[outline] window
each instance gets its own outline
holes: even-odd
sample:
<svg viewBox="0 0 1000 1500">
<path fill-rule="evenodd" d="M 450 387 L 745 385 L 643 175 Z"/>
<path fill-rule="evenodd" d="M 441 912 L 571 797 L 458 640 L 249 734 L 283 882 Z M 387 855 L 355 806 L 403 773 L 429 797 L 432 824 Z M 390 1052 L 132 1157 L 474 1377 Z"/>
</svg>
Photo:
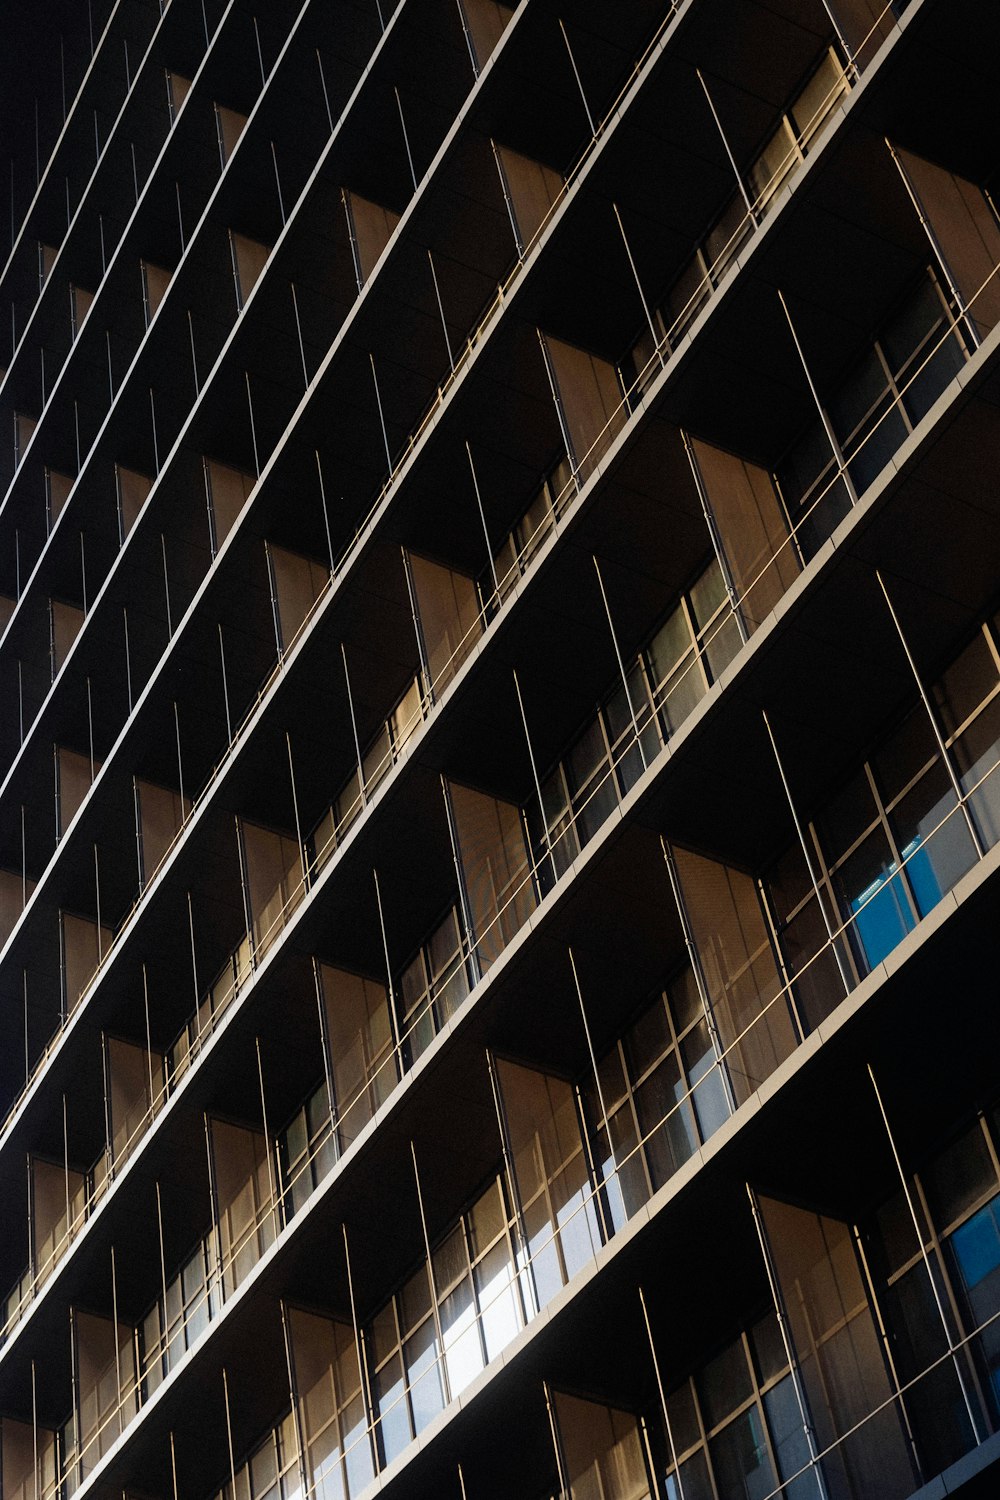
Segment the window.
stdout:
<svg viewBox="0 0 1000 1500">
<path fill-rule="evenodd" d="M 360 768 L 352 773 L 329 809 L 317 823 L 309 837 L 314 873 L 322 868 L 363 808 L 366 798 L 371 795 L 399 757 L 408 741 L 422 722 L 428 707 L 420 677 L 415 677 L 365 750 Z"/>
<path fill-rule="evenodd" d="M 640 1015 L 610 1051 L 598 1062 L 597 1075 L 583 1088 L 584 1107 L 591 1138 L 592 1154 L 603 1183 L 613 1226 L 616 1231 L 650 1197 L 729 1116 L 729 1104 L 693 970 L 686 966 Z"/>
<path fill-rule="evenodd" d="M 396 1457 L 446 1403 L 455 1398 L 524 1325 L 525 1315 L 519 1285 L 511 1215 L 499 1176 L 458 1220 L 433 1251 L 431 1268 L 425 1261 L 376 1316 L 365 1333 L 382 1458 L 386 1464 Z M 443 1347 L 438 1344 L 438 1323 Z"/>
<path fill-rule="evenodd" d="M 480 579 L 479 590 L 484 611 L 498 607 L 507 598 L 540 546 L 549 535 L 569 496 L 576 494 L 570 461 L 565 455 L 552 468 L 526 508 L 494 554 L 492 569 Z"/>
<path fill-rule="evenodd" d="M 405 1054 L 409 1063 L 415 1062 L 470 991 L 472 980 L 468 948 L 457 906 L 451 908 L 443 920 L 423 943 L 400 977 L 397 991 L 402 1007 L 402 1038 Z"/>
<path fill-rule="evenodd" d="M 498 1058 L 497 1073 L 506 1116 L 517 1194 L 530 1263 L 524 1279 L 525 1295 L 538 1307 L 544 1307 L 578 1270 L 591 1262 L 603 1238 L 584 1143 L 577 1093 L 568 1081 Z"/>
<path fill-rule="evenodd" d="M 216 1494 L 213 1500 L 298 1500 L 301 1495 L 301 1484 L 298 1466 L 298 1449 L 293 1415 L 289 1413 L 236 1471 L 235 1494 L 232 1481 L 227 1481 Z"/>
<path fill-rule="evenodd" d="M 847 942 L 838 946 L 841 962 L 852 979 L 875 967 L 976 861 L 978 852 L 923 705 L 915 707 L 852 778 L 817 814 L 809 830 L 811 853 L 827 915 L 834 927 L 847 922 Z M 984 848 L 992 847 L 1000 833 L 1000 648 L 996 618 L 984 624 L 931 687 L 940 730 L 977 834 Z M 832 952 L 818 959 L 827 943 L 826 924 L 801 853 L 795 845 L 776 863 L 766 882 L 785 962 L 809 1025 L 815 1025 L 844 992 Z"/>
<path fill-rule="evenodd" d="M 155 1391 L 163 1379 L 179 1362 L 196 1341 L 218 1309 L 213 1286 L 214 1278 L 210 1269 L 212 1253 L 210 1236 L 199 1243 L 167 1285 L 165 1299 L 159 1298 L 143 1320 L 141 1326 L 141 1346 L 146 1399 Z"/>
<path fill-rule="evenodd" d="M 667 1410 L 673 1454 L 665 1478 L 665 1495 L 673 1500 L 723 1500 L 765 1500 L 780 1482 L 809 1464 L 810 1452 L 775 1313 L 770 1311 L 668 1396 Z M 790 1500 L 813 1500 L 817 1490 L 814 1477 L 808 1472 L 791 1481 L 781 1493 Z"/>
<path fill-rule="evenodd" d="M 287 1312 L 296 1376 L 304 1456 L 310 1500 L 346 1500 L 359 1494 L 374 1477 L 373 1454 L 368 1431 L 357 1344 L 353 1327 L 291 1307 Z"/>
<path fill-rule="evenodd" d="M 791 104 L 748 174 L 757 212 L 765 214 L 770 211 L 779 190 L 801 163 L 826 120 L 850 88 L 836 52 L 831 46 L 822 56 L 818 66 Z"/>
<path fill-rule="evenodd" d="M 733 196 L 694 249 L 694 253 L 675 278 L 663 302 L 652 312 L 656 339 L 645 328 L 619 368 L 623 386 L 630 397 L 640 397 L 660 367 L 655 355 L 657 345 L 675 348 L 755 231 L 756 223 L 770 212 L 782 187 L 802 163 L 831 113 L 851 88 L 836 50 L 831 45 L 823 51 L 805 84 L 796 93 L 745 176 L 752 209 L 749 213 L 742 192 Z"/>
<path fill-rule="evenodd" d="M 325 964 L 318 964 L 318 976 L 325 1022 L 335 1122 L 340 1150 L 345 1150 L 364 1128 L 395 1087 L 399 1075 L 398 1060 L 386 988 L 380 982 Z"/>
<path fill-rule="evenodd" d="M 561 876 L 649 764 L 739 651 L 742 640 L 718 561 L 713 559 L 681 596 L 669 615 L 627 670 L 626 682 L 619 685 L 577 737 L 541 785 L 541 820 L 533 804 L 526 810 L 539 882 L 543 893 Z"/>
<path fill-rule="evenodd" d="M 901 1190 L 881 1206 L 865 1234 L 875 1269 L 876 1293 L 893 1341 L 897 1373 L 926 1476 L 937 1473 L 976 1443 L 965 1405 L 970 1402 L 981 1432 L 1000 1422 L 1000 1267 L 1000 1168 L 997 1151 L 997 1111 L 981 1116 L 929 1159 L 911 1181 L 910 1190 L 924 1242 L 922 1251 L 910 1210 Z M 948 1309 L 952 1343 L 959 1349 L 958 1366 L 949 1359 L 939 1303 Z M 928 1256 L 935 1285 L 931 1286 L 924 1255 Z"/>
<path fill-rule="evenodd" d="M 826 402 L 827 416 L 843 456 L 846 471 L 857 495 L 863 494 L 968 358 L 965 334 L 952 316 L 933 269 L 929 269 L 882 328 L 871 347 Z M 805 558 L 811 558 L 849 510 L 851 499 L 821 420 L 814 422 L 778 467 L 777 478 Z"/>
<path fill-rule="evenodd" d="M 302 1206 L 314 1188 L 330 1169 L 336 1159 L 336 1145 L 331 1128 L 328 1092 L 325 1083 L 314 1091 L 296 1113 L 279 1137 L 278 1146 L 284 1202 L 284 1217 L 286 1221 Z"/>
</svg>

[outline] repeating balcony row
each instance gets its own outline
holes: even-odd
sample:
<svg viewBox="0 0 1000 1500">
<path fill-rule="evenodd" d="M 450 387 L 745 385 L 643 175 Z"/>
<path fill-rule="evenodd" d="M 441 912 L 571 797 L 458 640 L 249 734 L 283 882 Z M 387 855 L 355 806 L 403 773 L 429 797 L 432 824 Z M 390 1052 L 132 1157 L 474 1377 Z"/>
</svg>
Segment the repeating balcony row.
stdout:
<svg viewBox="0 0 1000 1500">
<path fill-rule="evenodd" d="M 985 327 L 977 304 L 957 321 L 931 269 L 885 326 L 870 356 L 841 389 L 771 480 L 756 466 L 740 465 L 703 443 L 693 445 L 697 481 L 709 499 L 729 588 L 740 595 L 745 629 L 761 619 L 780 592 L 883 467 L 961 365 Z M 590 359 L 586 370 L 570 347 L 548 339 L 544 350 L 558 377 L 558 399 L 568 422 L 575 457 L 560 472 L 558 467 L 509 534 L 492 561 L 492 592 L 449 570 L 458 603 L 443 615 L 440 600 L 424 598 L 424 674 L 440 687 L 471 648 L 493 610 L 506 598 L 537 544 L 621 424 L 623 408 L 618 404 L 603 427 L 572 407 L 600 397 L 605 412 L 610 404 L 607 378 Z M 233 524 L 254 480 L 215 463 L 205 463 L 211 557 Z M 55 599 L 50 602 L 50 678 L 54 676 L 84 618 L 80 608 Z M 117 477 L 119 535 L 123 540 L 149 490 L 149 480 L 120 468 Z M 56 509 L 66 488 L 48 475 L 47 509 Z M 410 564 L 413 585 L 420 594 L 422 578 L 436 571 L 423 561 Z M 25 720 L 24 677 L 20 672 L 18 718 Z M 278 627 L 278 650 L 295 631 Z M 994 293 L 992 268 L 981 292 Z M 311 566 L 312 601 L 317 595 L 316 568 Z M 424 583 L 424 595 L 441 592 Z"/>
<path fill-rule="evenodd" d="M 536 202 L 539 190 L 557 203 L 562 193 L 561 185 L 548 182 L 551 172 L 501 149 L 498 160 L 519 247 L 524 239 L 536 237 L 540 227 Z M 359 289 L 381 253 L 397 221 L 398 216 L 354 196 L 349 208 L 350 239 Z M 231 235 L 238 306 L 242 303 L 266 259 L 267 249 L 241 235 Z M 844 74 L 837 73 L 838 82 L 831 84 L 827 76 L 837 70 L 832 53 L 826 53 L 820 67 L 820 84 L 809 83 L 806 92 L 810 99 L 818 88 L 821 96 L 815 110 L 809 104 L 808 131 L 813 137 L 845 83 Z M 222 164 L 232 151 L 245 120 L 233 111 L 215 107 Z M 144 270 L 146 307 L 154 308 L 162 294 L 165 274 L 159 267 L 147 266 Z M 56 506 L 48 500 L 48 515 L 64 500 L 69 481 L 66 476 L 53 475 L 48 487 L 56 491 Z M 21 454 L 33 420 L 23 415 L 16 418 L 15 452 Z M 173 91 L 183 90 L 185 81 L 176 76 L 172 81 Z M 541 172 L 540 182 L 534 181 Z"/>
<path fill-rule="evenodd" d="M 715 562 L 679 602 L 599 714 L 541 786 L 544 818 L 528 804 L 522 811 L 495 803 L 504 839 L 483 870 L 468 875 L 459 926 L 458 907 L 425 951 L 448 948 L 446 962 L 423 958 L 426 973 L 417 995 L 448 987 L 440 977 L 464 950 L 478 949 L 478 972 L 483 972 L 550 884 L 565 869 L 738 649 L 746 624 L 725 596 L 719 564 Z M 364 756 L 354 777 L 317 826 L 306 851 L 292 853 L 294 842 L 258 832 L 284 852 L 263 862 L 283 872 L 271 890 L 254 889 L 255 932 L 240 944 L 212 992 L 232 994 L 290 913 L 289 885 L 302 895 L 301 869 L 315 876 L 403 748 L 426 711 L 429 697 L 418 676 Z M 456 574 L 420 559 L 410 558 L 425 656 L 443 678 L 441 664 L 454 670 L 456 634 L 461 648 L 471 634 L 465 622 L 485 619 L 456 586 Z M 61 918 L 62 986 L 61 1025 L 73 1010 L 112 943 L 108 930 L 65 913 Z M 142 878 L 151 876 L 190 810 L 185 798 L 166 789 L 137 784 L 137 832 Z M 276 621 L 292 636 L 321 587 L 314 568 L 274 550 Z M 993 841 L 992 815 L 982 811 L 991 796 L 992 739 L 981 755 L 958 766 L 970 804 L 965 817 L 979 816 L 983 827 L 971 830 L 979 850 Z M 900 919 L 906 927 L 934 901 L 934 881 L 914 895 L 917 863 L 909 863 L 919 843 L 904 837 L 885 868 L 902 875 L 892 891 L 910 891 Z M 515 530 L 521 564 L 530 556 L 558 508 L 560 489 L 548 482 Z M 67 814 L 85 793 L 93 769 L 85 758 L 57 752 L 57 803 Z M 448 817 L 460 845 L 463 819 L 470 844 L 478 812 L 474 793 L 452 788 L 448 801 Z M 771 914 L 776 924 L 798 932 L 816 929 L 825 908 L 800 896 L 789 910 Z M 949 811 L 942 803 L 937 821 L 923 809 L 923 822 L 939 849 L 959 836 L 956 822 L 938 836 L 937 827 Z M 12 918 L 31 886 L 23 874 L 6 876 L 5 893 Z M 506 588 L 500 576 L 511 540 L 501 550 L 491 572 L 499 586 L 483 598 L 492 607 Z M 420 999 L 399 1020 L 406 1032 L 427 1003 Z M 711 472 L 713 457 L 702 443 L 695 447 L 702 472 Z M 845 898 L 849 911 L 868 907 L 863 892 Z M 858 922 L 859 932 L 886 906 L 884 900 Z M 957 854 L 944 889 L 961 873 Z M 833 910 L 845 910 L 844 899 L 827 893 Z M 965 740 L 959 736 L 949 754 L 962 757 Z M 444 632 L 436 639 L 425 633 L 428 620 Z M 975 732 L 981 737 L 989 715 L 982 716 Z M 941 780 L 940 766 L 925 784 Z M 438 1013 L 450 1010 L 442 998 Z M 840 868 L 836 854 L 829 870 Z"/>
<path fill-rule="evenodd" d="M 598 1077 L 605 1132 L 590 1147 L 592 1160 L 617 1183 L 604 1233 L 621 1225 L 668 1175 L 752 1092 L 996 842 L 1000 828 L 997 768 L 1000 753 L 1000 650 L 996 620 L 985 623 L 931 690 L 935 718 L 918 704 L 847 786 L 807 823 L 807 843 L 794 846 L 759 877 L 679 848 L 668 850 L 669 871 L 698 965 L 644 1029 L 661 1042 L 648 1104 L 622 1103 L 621 1080 L 630 1070 L 627 1050 L 605 1060 Z M 606 708 L 549 779 L 542 795 L 549 821 L 456 784 L 446 785 L 445 810 L 451 825 L 462 882 L 455 904 L 389 986 L 327 968 L 319 991 L 337 993 L 325 1012 L 329 1095 L 339 1134 L 332 1154 L 320 1095 L 292 1125 L 284 1151 L 294 1164 L 291 1208 L 351 1141 L 476 986 L 546 892 L 633 784 L 651 742 L 706 691 L 713 647 L 725 653 L 735 618 L 729 610 L 717 616 L 712 635 L 685 647 L 686 666 L 666 680 L 696 684 L 667 694 L 657 714 L 649 702 L 614 758 L 609 755 Z M 59 1209 L 32 1221 L 32 1263 L 5 1304 L 8 1331 L 19 1321 L 137 1143 L 304 896 L 309 868 L 295 842 L 244 824 L 241 839 L 249 901 L 257 920 L 165 1058 L 121 1043 L 108 1043 L 109 1147 L 89 1173 L 65 1175 L 65 1194 L 38 1186 L 50 1170 L 36 1163 L 33 1194 Z M 63 916 L 67 975 L 84 975 L 102 938 L 90 924 Z M 658 1168 L 638 1159 L 622 1170 L 619 1157 L 659 1131 Z M 691 606 L 685 599 L 637 666 L 656 660 L 656 640 L 673 637 Z M 671 1093 L 688 1101 L 664 1131 Z M 693 595 L 718 579 L 714 562 Z"/>
<path fill-rule="evenodd" d="M 906 413 L 906 409 L 902 401 L 897 401 L 897 414 Z M 885 438 L 885 423 L 883 423 L 882 428 L 882 434 Z M 895 386 L 894 389 L 891 389 L 891 395 L 894 395 L 895 391 Z M 871 434 L 865 434 L 865 438 L 866 437 Z M 594 447 L 594 444 L 591 444 L 591 447 Z M 871 443 L 870 448 L 871 450 Z M 924 337 L 927 338 L 927 336 Z"/>
<path fill-rule="evenodd" d="M 584 1422 L 566 1448 L 558 1438 L 553 1460 L 562 1493 L 595 1466 L 622 1484 L 620 1443 L 630 1451 L 627 1487 L 612 1494 L 722 1498 L 741 1482 L 762 1496 L 814 1494 L 817 1471 L 844 1496 L 903 1496 L 996 1430 L 1000 1252 L 1000 1181 L 996 1111 L 988 1111 L 929 1156 L 916 1178 L 903 1175 L 859 1224 L 762 1196 L 754 1199 L 765 1237 L 758 1303 L 738 1336 L 689 1375 L 659 1352 L 667 1396 L 663 1410 L 619 1415 L 619 1423 Z M 254 1484 L 289 1470 L 290 1494 L 359 1496 L 482 1373 L 616 1232 L 730 1115 L 737 1077 L 716 1062 L 678 1077 L 678 1036 L 710 1054 L 710 1019 L 691 968 L 680 969 L 588 1076 L 574 1084 L 501 1059 L 489 1059 L 496 1084 L 498 1172 L 443 1232 L 389 1299 L 348 1324 L 291 1308 L 289 1381 L 294 1413 L 247 1461 Z M 36 1455 L 46 1494 L 73 1494 L 210 1325 L 332 1166 L 341 1144 L 325 1084 L 270 1148 L 260 1133 L 210 1120 L 210 1169 L 219 1216 L 134 1330 L 77 1310 L 73 1317 L 78 1406 L 58 1434 L 4 1421 L 4 1444 Z M 766 1307 L 765 1262 L 777 1277 L 775 1306 Z"/>
<path fill-rule="evenodd" d="M 798 1500 L 824 1493 L 902 1497 L 984 1441 L 997 1424 L 997 1321 L 1000 1316 L 1000 1173 L 997 1112 L 992 1109 L 951 1140 L 858 1225 L 757 1195 L 768 1263 L 777 1273 L 776 1302 L 769 1307 L 765 1295 L 734 1338 L 679 1382 L 670 1374 L 662 1407 L 626 1411 L 550 1390 L 538 1391 L 538 1420 L 554 1409 L 550 1477 L 523 1475 L 524 1493 L 562 1496 L 597 1493 L 609 1500 L 721 1500 L 739 1493 Z M 519 1212 L 497 1197 L 502 1178 L 469 1208 L 357 1345 L 350 1329 L 292 1309 L 291 1414 L 257 1447 L 236 1475 L 236 1493 L 265 1497 L 355 1497 L 364 1492 L 399 1437 L 407 1444 L 515 1335 L 533 1302 L 515 1238 Z M 660 1373 L 670 1368 L 669 1354 L 652 1342 L 645 1356 Z M 430 1320 L 430 1298 L 437 1301 L 439 1324 L 421 1338 Z M 535 1138 L 536 1150 L 554 1140 L 547 1123 Z M 358 1362 L 380 1360 L 363 1384 Z M 364 1403 L 369 1391 L 374 1415 L 365 1428 Z M 218 1500 L 232 1500 L 228 1482 Z"/>
</svg>

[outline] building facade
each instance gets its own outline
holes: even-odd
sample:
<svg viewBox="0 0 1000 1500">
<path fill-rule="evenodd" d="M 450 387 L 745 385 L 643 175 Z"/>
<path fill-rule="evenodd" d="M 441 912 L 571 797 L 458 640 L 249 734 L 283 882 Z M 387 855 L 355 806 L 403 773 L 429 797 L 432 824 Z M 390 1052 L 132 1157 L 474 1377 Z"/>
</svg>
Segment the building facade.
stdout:
<svg viewBox="0 0 1000 1500">
<path fill-rule="evenodd" d="M 1000 154 L 994 116 L 1000 11 L 981 0 L 292 0 L 5 0 L 0 127 L 11 201 L 0 294 L 0 643 L 0 1497 L 4 1500 L 418 1500 L 886 1500 L 995 1494 L 1000 1468 L 1000 770 Z"/>
</svg>

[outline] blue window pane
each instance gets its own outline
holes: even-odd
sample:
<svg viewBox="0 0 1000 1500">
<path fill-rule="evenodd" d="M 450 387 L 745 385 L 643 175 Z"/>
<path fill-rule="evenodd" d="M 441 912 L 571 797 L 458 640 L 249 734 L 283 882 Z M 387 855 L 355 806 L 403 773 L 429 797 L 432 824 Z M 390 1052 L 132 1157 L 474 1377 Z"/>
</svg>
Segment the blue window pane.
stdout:
<svg viewBox="0 0 1000 1500">
<path fill-rule="evenodd" d="M 970 1291 L 1000 1265 L 1000 1237 L 995 1210 L 996 1200 L 992 1200 L 955 1232 L 951 1238 L 951 1244 L 966 1286 Z"/>
<path fill-rule="evenodd" d="M 920 846 L 920 840 L 915 840 L 902 851 L 903 857 L 906 862 L 906 869 L 920 914 L 924 915 L 936 905 L 943 893 L 927 848 Z"/>
<path fill-rule="evenodd" d="M 851 902 L 851 913 L 856 914 L 855 929 L 870 968 L 875 967 L 898 943 L 913 926 L 914 922 L 898 880 L 892 879 L 896 866 L 892 865 L 882 876 L 863 891 Z"/>
<path fill-rule="evenodd" d="M 856 946 L 870 969 L 878 964 L 914 926 L 914 917 L 904 879 L 899 873 L 890 845 L 881 829 L 875 828 L 844 862 L 837 875 L 849 914 L 853 917 L 852 930 Z"/>
</svg>

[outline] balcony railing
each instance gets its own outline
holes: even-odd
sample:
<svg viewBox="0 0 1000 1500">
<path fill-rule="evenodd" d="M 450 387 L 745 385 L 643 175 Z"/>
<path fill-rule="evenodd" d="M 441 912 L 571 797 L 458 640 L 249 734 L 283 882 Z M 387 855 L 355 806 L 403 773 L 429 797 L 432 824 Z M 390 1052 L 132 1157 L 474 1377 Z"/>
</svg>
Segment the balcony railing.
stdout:
<svg viewBox="0 0 1000 1500">
<path fill-rule="evenodd" d="M 611 790 L 616 806 L 622 798 L 616 772 L 626 756 L 638 749 L 645 756 L 643 733 L 648 730 L 659 704 L 643 704 L 639 707 L 632 732 L 626 732 L 617 743 L 606 773 L 593 784 L 586 800 L 580 803 L 559 833 L 539 857 L 532 861 L 521 883 L 510 891 L 489 931 L 478 935 L 470 950 L 474 957 L 484 942 L 509 941 L 511 921 L 523 896 L 550 887 L 555 860 L 559 860 L 563 869 L 570 865 L 577 851 L 588 840 L 580 822 L 597 798 Z M 132 1135 L 137 1140 L 147 1128 L 150 1120 L 212 1035 L 232 1001 L 251 976 L 255 965 L 253 946 L 248 935 L 237 945 L 221 976 L 207 994 L 195 1015 L 183 1030 L 171 1049 L 171 1078 L 150 1108 L 137 1116 Z M 0 1343 L 19 1320 L 65 1248 L 99 1200 L 111 1179 L 109 1173 L 101 1182 L 101 1187 L 50 1250 L 44 1268 L 36 1273 L 27 1270 L 9 1294 L 4 1304 Z M 901 388 L 896 402 L 887 408 L 851 455 L 852 464 L 865 446 L 876 441 L 882 424 L 891 416 L 911 386 L 924 372 L 954 332 L 949 328 L 928 348 Z M 370 765 L 368 787 L 369 792 L 383 780 L 403 747 L 429 709 L 426 696 L 420 695 L 418 720 L 416 708 L 403 719 L 405 734 Z M 266 930 L 262 928 L 256 935 L 258 951 L 266 951 L 305 895 L 302 880 L 292 883 L 283 900 L 274 904 L 273 914 Z M 820 491 L 811 498 L 808 508 L 778 550 L 795 545 L 796 532 L 808 524 L 830 490 L 842 480 L 847 464 L 841 464 L 832 474 Z M 554 498 L 552 527 L 557 527 L 560 517 L 577 493 L 574 479 L 570 479 Z M 83 991 L 60 1029 L 49 1042 L 32 1075 L 37 1075 L 68 1022 L 101 974 L 99 968 L 87 988 Z M 328 832 L 318 851 L 314 868 L 318 870 L 332 854 L 335 844 Z M 343 831 L 355 819 L 363 806 L 359 775 L 357 796 L 348 802 L 349 819 L 342 824 Z M 537 536 L 532 536 L 524 549 L 522 564 L 526 572 L 532 564 L 539 545 Z M 775 559 L 770 559 L 735 602 L 742 603 L 775 563 Z M 970 308 L 1000 272 L 997 265 L 969 301 Z M 490 612 L 503 607 L 504 597 L 499 591 L 487 599 Z M 720 611 L 715 629 L 716 634 L 730 619 L 728 611 Z M 305 630 L 312 613 L 320 604 L 321 595 L 299 627 L 299 633 Z M 959 812 L 972 795 L 975 788 L 969 790 L 955 812 Z M 681 678 L 671 681 L 670 692 L 680 688 Z M 234 739 L 234 744 L 244 730 L 244 725 Z M 615 421 L 613 416 L 608 425 L 608 431 Z M 331 830 L 337 825 L 331 817 Z M 598 436 L 594 448 L 602 442 Z M 398 1066 L 404 1066 L 401 1054 Z"/>
<path fill-rule="evenodd" d="M 462 372 L 465 363 L 503 307 L 506 296 L 607 129 L 625 95 L 652 56 L 677 10 L 673 2 L 640 58 L 573 169 L 490 306 L 421 422 L 411 435 L 373 502 L 366 510 L 332 570 L 329 579 L 310 606 L 289 642 L 261 683 L 254 699 L 235 729 L 225 750 L 193 798 L 186 814 L 134 904 L 122 920 L 114 939 L 116 943 L 144 906 L 148 891 L 193 817 L 205 801 L 244 740 L 262 704 L 288 667 L 298 641 L 302 640 L 350 560 L 359 539 L 374 520 L 412 450 L 435 417 L 442 401 Z M 5 1125 L 17 1111 L 33 1083 L 45 1067 L 74 1014 L 100 976 L 101 969 L 114 950 L 112 942 L 92 980 L 56 1028 L 29 1069 L 23 1089 L 8 1108 Z M 578 460 L 578 465 L 599 457 L 623 417 L 629 416 L 633 385 L 588 450 Z M 554 503 L 554 524 L 556 528 L 579 484 L 575 479 L 563 487 Z M 481 615 L 483 623 L 502 606 L 510 588 L 506 585 L 485 602 Z M 532 539 L 513 560 L 520 572 L 525 572 L 538 541 Z M 869 33 L 876 36 L 882 20 L 894 15 L 892 4 L 887 4 Z M 468 646 L 465 641 L 452 654 L 451 663 Z M 821 500 L 820 495 L 809 508 L 812 514 Z M 768 563 L 757 578 L 763 577 L 772 563 Z M 802 516 L 796 530 L 805 522 Z"/>
<path fill-rule="evenodd" d="M 71 1478 L 71 1465 L 93 1463 L 111 1423 L 124 1427 L 149 1397 L 144 1381 L 154 1361 L 169 1357 L 182 1339 L 186 1352 L 201 1338 L 249 1269 L 278 1237 L 307 1196 L 318 1190 L 338 1160 L 328 1147 L 336 1123 L 332 1120 L 318 1129 L 291 1175 L 283 1174 L 275 1152 L 275 1192 L 262 1201 L 225 1256 L 216 1255 L 214 1228 L 204 1243 L 209 1270 L 204 1288 L 162 1338 L 145 1351 L 137 1383 L 128 1382 L 118 1402 L 107 1410 L 79 1453 L 73 1450 L 64 1467 L 64 1478 Z M 621 1192 L 621 1176 L 674 1120 L 694 1107 L 696 1090 L 704 1088 L 709 1071 L 692 1086 L 680 1092 L 669 1109 L 624 1153 L 615 1152 L 613 1145 L 599 1181 L 588 1186 L 540 1239 L 537 1235 L 529 1252 L 523 1229 L 509 1280 L 476 1312 L 476 1326 L 495 1343 L 498 1324 L 488 1315 L 508 1303 L 515 1286 L 521 1314 L 509 1326 L 501 1348 L 540 1312 L 559 1288 L 551 1284 L 552 1249 L 582 1213 L 592 1228 L 598 1225 L 600 1243 L 608 1242 L 645 1205 L 636 1198 L 633 1173 L 629 1193 Z M 772 1013 L 780 1012 L 790 1018 L 796 1046 L 806 1039 L 795 1004 L 795 987 L 810 969 L 836 953 L 864 917 L 865 909 L 882 894 L 890 882 L 903 879 L 906 866 L 956 817 L 964 817 L 965 804 L 1000 770 L 1000 752 L 996 761 L 968 790 L 960 803 L 949 811 L 876 890 L 833 930 L 826 941 L 791 981 L 782 983 L 778 976 L 757 1014 L 724 1046 L 718 1045 L 712 1068 L 723 1082 L 722 1095 L 731 1102 L 738 1095 L 742 1053 L 760 1028 L 768 1027 Z M 436 1350 L 432 1362 L 413 1383 L 405 1383 L 398 1396 L 369 1421 L 365 1434 L 356 1440 L 377 1444 L 380 1427 L 401 1402 L 410 1401 L 418 1385 L 433 1373 L 439 1382 L 447 1382 L 449 1347 Z M 623 1214 L 617 1224 L 607 1195 L 613 1183 L 616 1189 L 614 1201 Z M 998 1311 L 969 1335 L 967 1343 L 1000 1316 Z M 299 1188 L 307 1172 L 312 1178 L 304 1196 Z M 393 1052 L 381 1062 L 378 1072 L 397 1059 Z M 345 1118 L 354 1100 L 346 1102 L 339 1118 Z M 861 1423 L 833 1447 L 848 1442 Z M 513 1183 L 507 1183 L 512 1202 L 517 1200 Z M 186 1341 L 193 1326 L 198 1334 L 190 1345 Z M 596 1262 L 599 1245 L 587 1259 Z M 400 1054 L 408 1038 L 399 1037 Z M 566 1273 L 561 1271 L 559 1285 L 565 1285 Z M 935 1359 L 928 1372 L 942 1363 Z M 785 1484 L 772 1493 L 782 1495 Z M 373 1080 L 367 1080 L 358 1098 Z M 451 1392 L 448 1382 L 439 1388 Z M 322 1494 L 317 1480 L 315 1493 Z"/>
</svg>

